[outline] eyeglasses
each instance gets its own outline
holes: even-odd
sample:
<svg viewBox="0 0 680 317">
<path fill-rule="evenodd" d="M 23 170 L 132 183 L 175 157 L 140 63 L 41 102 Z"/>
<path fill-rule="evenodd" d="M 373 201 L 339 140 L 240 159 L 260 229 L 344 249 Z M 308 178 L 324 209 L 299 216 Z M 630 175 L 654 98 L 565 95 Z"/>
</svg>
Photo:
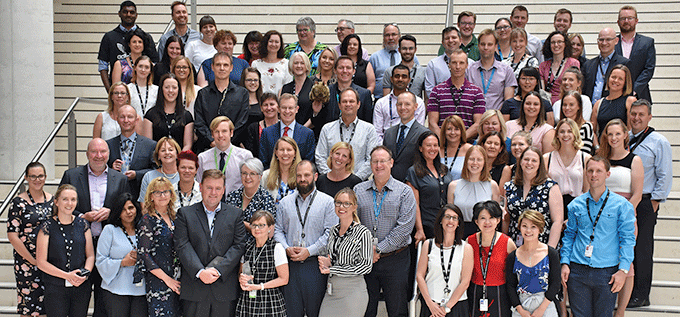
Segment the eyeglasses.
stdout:
<svg viewBox="0 0 680 317">
<path fill-rule="evenodd" d="M 459 221 L 459 218 L 457 216 L 449 215 L 444 215 L 443 218 L 444 220 L 455 221 Z"/>
<path fill-rule="evenodd" d="M 550 41 L 550 45 L 554 45 L 563 44 L 566 42 L 563 40 L 557 40 L 555 41 Z"/>
<path fill-rule="evenodd" d="M 305 33 L 310 31 L 310 29 L 309 28 L 305 28 L 303 29 L 296 29 L 297 33 Z"/>
<path fill-rule="evenodd" d="M 612 37 L 608 37 L 610 38 L 598 38 L 597 40 L 599 43 L 610 42 L 614 40 L 616 38 Z"/>
<path fill-rule="evenodd" d="M 250 176 L 252 178 L 259 176 L 260 174 L 253 172 L 247 173 L 249 172 L 241 172 L 241 177 L 245 178 L 246 177 Z"/>
<path fill-rule="evenodd" d="M 245 79 L 246 82 L 258 82 L 261 80 L 257 79 L 252 78 L 248 79 Z"/>
<path fill-rule="evenodd" d="M 126 92 L 116 92 L 118 91 L 112 93 L 112 94 L 117 96 L 121 96 L 128 95 L 128 93 Z"/>
<path fill-rule="evenodd" d="M 499 26 L 494 29 L 498 30 L 506 30 L 511 28 L 511 26 L 510 26 L 504 25 L 506 26 Z"/>
<path fill-rule="evenodd" d="M 522 81 L 535 81 L 538 80 L 534 77 L 520 77 L 519 80 Z"/>
<path fill-rule="evenodd" d="M 353 28 L 347 27 L 336 27 L 335 30 L 335 32 L 341 32 L 345 30 L 351 29 Z"/>
<path fill-rule="evenodd" d="M 165 190 L 161 191 L 153 191 L 152 193 L 153 195 L 158 197 L 162 196 L 166 196 L 170 195 L 171 191 L 172 190 Z"/>
<path fill-rule="evenodd" d="M 47 177 L 46 176 L 45 174 L 42 174 L 38 175 L 27 175 L 27 178 L 31 180 L 32 181 L 39 180 L 43 180 Z"/>
<path fill-rule="evenodd" d="M 356 204 L 352 202 L 345 202 L 335 201 L 334 203 L 336 207 L 340 207 L 349 208 L 354 205 Z"/>
<path fill-rule="evenodd" d="M 180 70 L 185 70 L 189 69 L 189 66 L 176 66 L 175 69 Z"/>
<path fill-rule="evenodd" d="M 267 227 L 269 225 L 265 224 L 252 224 L 250 225 L 252 229 L 263 229 Z"/>
<path fill-rule="evenodd" d="M 632 21 L 638 18 L 634 17 L 619 17 L 618 20 L 621 21 Z"/>
<path fill-rule="evenodd" d="M 461 22 L 457 23 L 460 24 L 462 26 L 473 26 L 477 23 L 473 22 Z"/>
</svg>

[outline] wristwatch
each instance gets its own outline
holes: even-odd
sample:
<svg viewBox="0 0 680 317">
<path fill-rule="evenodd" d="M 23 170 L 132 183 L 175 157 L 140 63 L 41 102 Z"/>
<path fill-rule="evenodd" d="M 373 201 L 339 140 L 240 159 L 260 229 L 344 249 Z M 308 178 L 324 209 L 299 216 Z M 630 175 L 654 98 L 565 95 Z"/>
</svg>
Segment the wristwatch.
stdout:
<svg viewBox="0 0 680 317">
<path fill-rule="evenodd" d="M 451 312 L 451 308 L 450 308 L 447 306 L 445 306 L 445 313 L 447 314 Z"/>
</svg>

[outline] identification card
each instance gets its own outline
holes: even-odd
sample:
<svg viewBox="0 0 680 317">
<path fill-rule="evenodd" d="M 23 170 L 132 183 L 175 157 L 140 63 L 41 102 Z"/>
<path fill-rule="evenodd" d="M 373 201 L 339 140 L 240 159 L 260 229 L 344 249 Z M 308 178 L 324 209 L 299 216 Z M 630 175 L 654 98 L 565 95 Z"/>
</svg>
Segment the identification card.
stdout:
<svg viewBox="0 0 680 317">
<path fill-rule="evenodd" d="M 480 306 L 479 310 L 483 312 L 484 312 L 488 311 L 488 299 L 484 298 L 483 298 L 481 299 L 480 300 Z"/>
<path fill-rule="evenodd" d="M 588 258 L 592 257 L 593 253 L 593 245 L 588 245 L 587 247 L 586 245 L 585 253 L 585 257 L 589 257 Z"/>
<path fill-rule="evenodd" d="M 67 280 L 65 280 L 65 287 L 73 287 L 73 285 Z"/>
<path fill-rule="evenodd" d="M 249 298 L 253 299 L 257 297 L 257 290 L 253 290 L 249 291 Z"/>
<path fill-rule="evenodd" d="M 327 284 L 327 288 L 326 290 L 328 295 L 331 296 L 333 295 L 333 286 L 331 282 L 328 282 Z"/>
</svg>

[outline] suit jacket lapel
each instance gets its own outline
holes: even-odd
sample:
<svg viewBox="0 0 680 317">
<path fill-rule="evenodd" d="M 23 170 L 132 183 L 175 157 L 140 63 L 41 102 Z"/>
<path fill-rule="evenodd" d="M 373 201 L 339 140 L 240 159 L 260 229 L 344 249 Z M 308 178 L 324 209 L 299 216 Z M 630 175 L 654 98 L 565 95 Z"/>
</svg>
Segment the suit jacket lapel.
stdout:
<svg viewBox="0 0 680 317">
<path fill-rule="evenodd" d="M 403 143 L 397 154 L 397 156 L 400 155 L 406 146 L 405 145 L 409 143 L 415 136 L 417 127 L 419 124 L 417 121 L 415 121 L 410 128 L 407 134 L 404 139 Z"/>
<path fill-rule="evenodd" d="M 209 244 L 211 240 L 210 231 L 208 224 L 208 220 L 202 203 L 198 204 L 196 204 L 195 207 L 194 211 L 195 211 L 199 222 Z"/>
<path fill-rule="evenodd" d="M 91 202 L 90 196 L 89 181 L 88 166 L 87 164 L 82 166 L 81 173 L 81 177 L 79 177 L 80 185 L 79 187 L 82 188 L 83 193 L 79 193 L 79 195 L 82 195 L 84 199 L 83 200 L 88 202 L 87 206 L 84 206 L 87 211 L 91 210 L 91 205 L 89 202 Z"/>
<path fill-rule="evenodd" d="M 112 190 L 113 192 L 114 175 L 111 173 L 113 169 L 109 169 L 107 173 L 107 185 L 105 197 L 103 202 L 104 206 L 105 206 L 109 205 L 107 203 L 109 199 L 109 197 L 113 198 L 113 195 Z"/>
</svg>

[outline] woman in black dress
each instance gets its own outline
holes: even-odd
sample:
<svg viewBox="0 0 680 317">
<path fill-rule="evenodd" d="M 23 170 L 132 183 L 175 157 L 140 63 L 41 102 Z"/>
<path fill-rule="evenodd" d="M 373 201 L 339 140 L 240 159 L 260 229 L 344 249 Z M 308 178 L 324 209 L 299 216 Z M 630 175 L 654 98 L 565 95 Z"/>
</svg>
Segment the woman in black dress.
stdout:
<svg viewBox="0 0 680 317">
<path fill-rule="evenodd" d="M 162 76 L 160 82 L 159 91 L 156 103 L 146 114 L 142 125 L 142 135 L 157 141 L 166 136 L 176 140 L 182 151 L 191 150 L 193 142 L 193 132 L 194 124 L 192 115 L 184 108 L 181 88 L 179 82 L 174 74 L 170 73 Z"/>
<path fill-rule="evenodd" d="M 88 273 L 94 268 L 95 256 L 91 232 L 88 223 L 84 218 L 73 215 L 78 201 L 78 194 L 72 185 L 66 184 L 60 186 L 54 197 L 54 207 L 52 216 L 42 223 L 40 232 L 38 233 L 36 254 L 37 266 L 43 273 L 45 288 L 44 302 L 46 311 L 50 317 L 55 316 L 86 317 L 92 288 Z"/>
<path fill-rule="evenodd" d="M 31 162 L 26 168 L 24 179 L 28 184 L 28 190 L 20 194 L 12 200 L 7 221 L 7 233 L 8 239 L 14 248 L 14 267 L 18 296 L 17 313 L 24 316 L 46 315 L 43 303 L 44 293 L 43 277 L 38 269 L 36 259 L 36 239 L 41 225 L 52 213 L 53 204 L 52 195 L 44 192 L 46 173 L 44 166 L 38 162 Z"/>
<path fill-rule="evenodd" d="M 335 197 L 336 193 L 342 189 L 347 187 L 352 188 L 363 180 L 359 177 L 353 174 L 354 164 L 354 156 L 352 146 L 346 142 L 338 142 L 332 146 L 329 156 L 327 160 L 327 165 L 330 167 L 331 171 L 318 177 L 316 184 L 318 190 L 327 194 L 332 197 Z"/>
</svg>

